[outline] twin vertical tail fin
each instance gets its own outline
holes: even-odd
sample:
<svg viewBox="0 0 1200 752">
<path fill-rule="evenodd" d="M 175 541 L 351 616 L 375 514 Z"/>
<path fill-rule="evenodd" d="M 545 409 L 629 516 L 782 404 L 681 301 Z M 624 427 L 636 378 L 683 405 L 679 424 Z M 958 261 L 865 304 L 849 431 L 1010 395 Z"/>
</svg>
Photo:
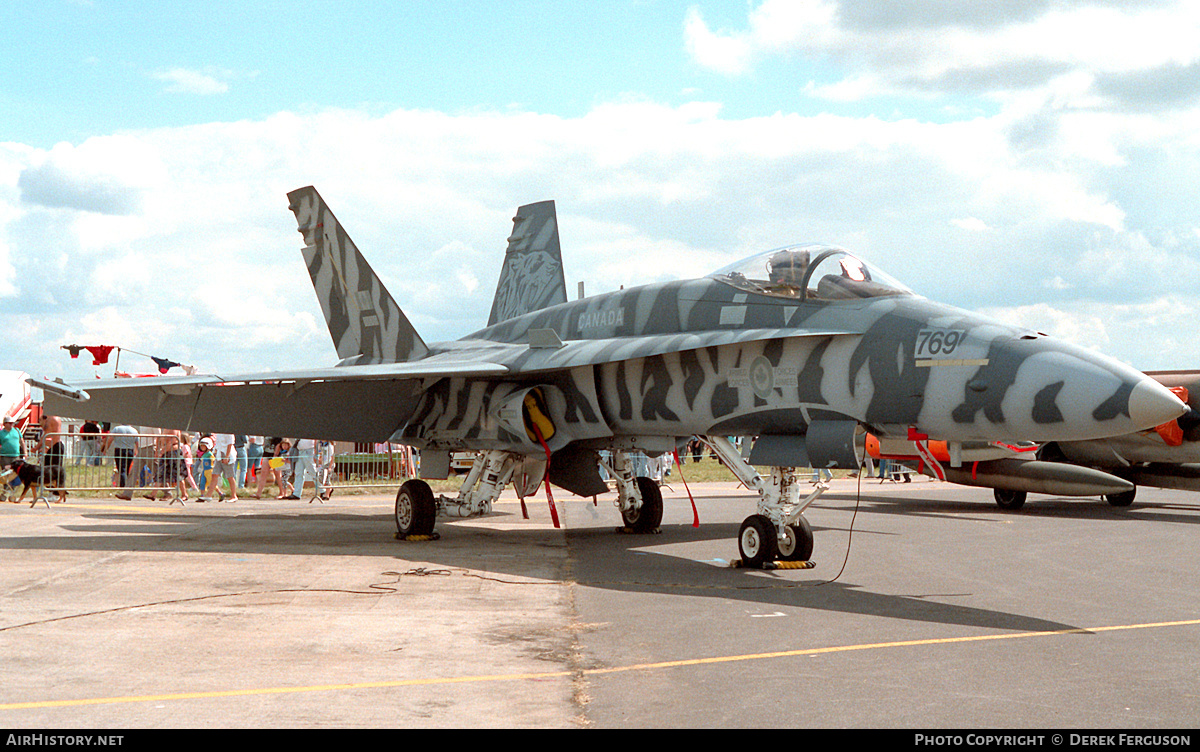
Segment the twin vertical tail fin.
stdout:
<svg viewBox="0 0 1200 752">
<path fill-rule="evenodd" d="M 288 193 L 289 209 L 294 213 L 306 246 L 301 250 L 341 363 L 346 365 L 411 361 L 426 356 L 428 348 L 315 189 L 311 185 Z M 554 201 L 543 201 L 518 208 L 488 322 L 488 326 L 567 301 Z"/>
<path fill-rule="evenodd" d="M 514 219 L 513 233 L 508 239 L 508 245 L 489 319 L 488 326 L 534 311 L 567 301 L 554 201 L 544 201 L 520 207 Z"/>
<path fill-rule="evenodd" d="M 302 252 L 339 357 L 343 364 L 359 364 L 401 362 L 420 358 L 428 353 L 428 348 L 314 188 L 309 186 L 288 193 L 289 209 L 295 214 L 305 245 Z"/>
</svg>

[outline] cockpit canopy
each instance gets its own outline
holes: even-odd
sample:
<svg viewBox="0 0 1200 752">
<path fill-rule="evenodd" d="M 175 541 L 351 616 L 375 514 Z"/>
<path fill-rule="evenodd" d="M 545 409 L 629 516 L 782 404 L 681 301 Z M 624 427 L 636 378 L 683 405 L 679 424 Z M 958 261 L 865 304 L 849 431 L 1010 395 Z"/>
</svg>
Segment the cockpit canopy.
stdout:
<svg viewBox="0 0 1200 752">
<path fill-rule="evenodd" d="M 800 245 L 786 247 L 751 256 L 714 272 L 710 277 L 745 291 L 768 296 L 804 300 L 844 300 L 913 294 L 911 290 L 890 276 L 841 248 L 823 245 Z"/>
</svg>

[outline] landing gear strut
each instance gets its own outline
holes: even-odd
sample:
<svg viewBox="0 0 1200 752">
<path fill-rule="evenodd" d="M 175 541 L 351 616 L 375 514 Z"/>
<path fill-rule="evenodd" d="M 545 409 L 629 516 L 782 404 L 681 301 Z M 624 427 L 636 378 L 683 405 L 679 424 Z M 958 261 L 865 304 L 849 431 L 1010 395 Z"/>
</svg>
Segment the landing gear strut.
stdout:
<svg viewBox="0 0 1200 752">
<path fill-rule="evenodd" d="M 428 536 L 433 534 L 437 516 L 459 518 L 477 517 L 492 512 L 492 505 L 512 478 L 514 471 L 524 459 L 524 455 L 496 450 L 479 453 L 456 498 L 434 495 L 427 482 L 417 479 L 406 481 L 398 491 L 395 507 L 397 537 Z"/>
<path fill-rule="evenodd" d="M 657 531 L 661 523 L 663 512 L 663 502 L 660 487 L 652 479 L 641 476 L 634 477 L 633 464 L 627 452 L 613 450 L 611 458 L 611 464 L 602 462 L 605 468 L 617 482 L 618 499 L 617 503 L 625 528 L 635 533 L 645 534 Z"/>
<path fill-rule="evenodd" d="M 767 563 L 779 560 L 791 562 L 810 561 L 814 546 L 812 527 L 802 513 L 829 487 L 824 483 L 818 483 L 807 497 L 800 499 L 800 486 L 793 467 L 771 467 L 771 477 L 765 479 L 745 462 L 732 444 L 723 437 L 704 437 L 704 441 L 716 452 L 726 466 L 730 468 L 743 484 L 759 494 L 758 513 L 747 518 L 740 528 L 738 542 L 742 565 L 749 568 L 761 568 Z"/>
</svg>

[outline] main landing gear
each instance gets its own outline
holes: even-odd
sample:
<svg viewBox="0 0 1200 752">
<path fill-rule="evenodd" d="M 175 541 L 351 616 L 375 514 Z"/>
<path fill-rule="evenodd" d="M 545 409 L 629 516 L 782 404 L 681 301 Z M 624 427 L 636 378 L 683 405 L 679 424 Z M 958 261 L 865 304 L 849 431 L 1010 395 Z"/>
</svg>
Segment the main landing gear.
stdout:
<svg viewBox="0 0 1200 752">
<path fill-rule="evenodd" d="M 812 526 L 802 514 L 829 486 L 819 482 L 807 497 L 800 499 L 800 487 L 794 468 L 772 467 L 770 477 L 765 479 L 743 460 L 733 445 L 724 437 L 705 437 L 706 442 L 745 485 L 759 494 L 758 513 L 746 518 L 739 531 L 738 546 L 742 566 L 749 568 L 761 568 L 772 561 L 805 562 L 810 561 L 814 546 Z"/>
<path fill-rule="evenodd" d="M 412 479 L 403 483 L 398 492 L 395 504 L 395 517 L 397 528 L 397 537 L 432 536 L 437 513 L 437 506 L 430 486 L 424 480 Z"/>
<path fill-rule="evenodd" d="M 738 544 L 743 566 L 750 568 L 761 568 L 770 561 L 806 562 L 811 559 L 814 543 L 812 527 L 805 517 L 800 516 L 796 524 L 785 525 L 780 533 L 776 533 L 776 526 L 767 515 L 756 514 L 749 517 L 743 522 L 739 532 Z"/>
<path fill-rule="evenodd" d="M 1004 510 L 1013 511 L 1021 509 L 1027 500 L 1027 492 L 999 489 L 994 489 L 994 497 L 998 506 Z M 1114 507 L 1126 507 L 1131 505 L 1136 495 L 1136 486 L 1133 490 L 1103 495 L 1103 499 L 1110 505 Z"/>
<path fill-rule="evenodd" d="M 663 502 L 660 488 L 657 483 L 649 478 L 633 475 L 633 464 L 628 453 L 621 451 L 612 451 L 611 463 L 601 463 L 616 481 L 618 496 L 616 504 L 621 514 L 625 530 L 638 534 L 655 533 L 659 528 L 663 514 Z"/>
<path fill-rule="evenodd" d="M 525 455 L 497 450 L 480 452 L 460 489 L 457 497 L 435 496 L 425 480 L 413 479 L 405 482 L 398 491 L 395 504 L 396 538 L 409 539 L 434 535 L 434 525 L 438 517 L 465 518 L 480 516 L 491 512 L 493 503 L 512 479 L 516 470 L 525 460 Z M 634 477 L 633 464 L 627 452 L 613 451 L 611 464 L 604 465 L 617 481 L 618 498 L 616 503 L 627 531 L 635 533 L 656 533 L 663 517 L 663 498 L 657 483 L 647 477 Z"/>
<path fill-rule="evenodd" d="M 414 479 L 405 482 L 398 491 L 395 504 L 395 516 L 398 538 L 408 539 L 433 535 L 435 520 L 439 517 L 469 518 L 489 513 L 494 502 L 511 479 L 515 470 L 524 461 L 524 456 L 516 453 L 493 450 L 479 453 L 456 498 L 441 496 L 435 497 L 429 485 L 424 480 Z"/>
</svg>

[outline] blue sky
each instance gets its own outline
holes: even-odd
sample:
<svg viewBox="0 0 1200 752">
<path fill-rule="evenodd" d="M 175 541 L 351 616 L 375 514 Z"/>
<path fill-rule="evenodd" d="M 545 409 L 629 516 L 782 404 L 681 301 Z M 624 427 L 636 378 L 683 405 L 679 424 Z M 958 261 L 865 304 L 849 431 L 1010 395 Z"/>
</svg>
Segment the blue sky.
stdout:
<svg viewBox="0 0 1200 752">
<path fill-rule="evenodd" d="M 25 333 L 0 366 L 76 378 L 104 371 L 66 357 L 62 344 L 115 344 L 216 371 L 322 365 L 335 359 L 298 254 L 298 239 L 284 193 L 315 184 L 427 340 L 454 339 L 478 328 L 486 317 L 513 208 L 529 201 L 557 199 L 569 287 L 584 280 L 590 292 L 705 273 L 751 253 L 793 242 L 833 242 L 855 249 L 929 297 L 996 315 L 1109 353 L 1144 369 L 1200 367 L 1200 347 L 1192 336 L 1200 295 L 1200 10 L 1177 0 L 1010 0 L 997 2 L 834 0 L 672 2 L 107 2 L 103 0 L 13 0 L 0 7 L 7 38 L 0 91 L 0 304 L 6 330 Z"/>
<path fill-rule="evenodd" d="M 718 96 L 738 115 L 769 114 L 780 108 L 769 100 L 788 87 L 787 72 L 738 83 L 692 62 L 684 49 L 684 5 L 649 0 L 601 3 L 424 1 L 388 2 L 126 2 L 14 1 L 0 11 L 17 44 L 5 88 L 2 132 L 42 147 L 130 127 L 145 128 L 264 117 L 281 110 L 309 111 L 330 106 L 364 108 L 377 113 L 404 106 L 454 112 L 479 108 L 518 108 L 567 116 L 583 115 L 596 104 L 634 95 L 668 103 L 686 102 L 698 96 Z M 710 16 L 737 21 L 746 7 L 740 1 L 701 5 Z M 194 74 L 183 81 L 171 77 L 178 70 Z"/>
<path fill-rule="evenodd" d="M 743 76 L 731 77 L 698 63 L 687 53 L 684 22 L 690 8 L 714 23 L 744 23 L 747 5 L 739 1 L 684 4 L 654 0 L 623 0 L 603 3 L 426 1 L 386 2 L 106 2 L 102 0 L 15 0 L 0 10 L 6 28 L 16 29 L 0 115 L 0 132 L 40 147 L 129 128 L 148 128 L 265 117 L 281 110 L 310 111 L 334 105 L 382 112 L 401 107 L 457 112 L 487 107 L 581 116 L 597 104 L 632 97 L 676 105 L 699 99 L 721 101 L 726 117 L 748 117 L 802 111 L 878 112 L 879 104 L 813 102 L 801 92 L 808 82 L 828 83 L 838 79 L 837 61 L 788 56 Z M 915 97 L 883 103 L 885 116 L 941 117 L 938 105 Z M 967 106 L 986 109 L 986 102 L 974 101 Z"/>
</svg>

